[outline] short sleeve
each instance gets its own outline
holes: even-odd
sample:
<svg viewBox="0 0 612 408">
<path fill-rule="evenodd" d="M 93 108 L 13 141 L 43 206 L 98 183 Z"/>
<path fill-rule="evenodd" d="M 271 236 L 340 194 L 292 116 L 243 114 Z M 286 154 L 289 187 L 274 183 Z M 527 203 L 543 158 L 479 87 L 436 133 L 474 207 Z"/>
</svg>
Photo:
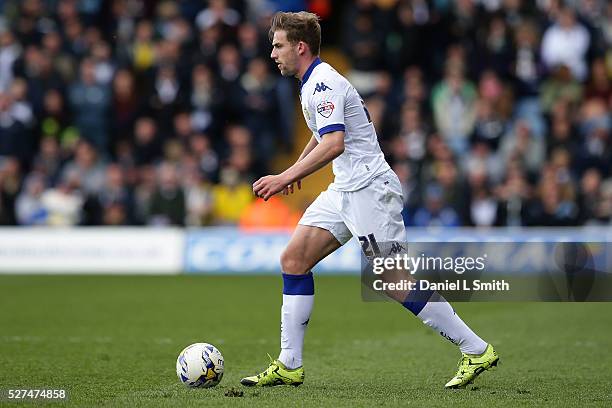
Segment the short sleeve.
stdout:
<svg viewBox="0 0 612 408">
<path fill-rule="evenodd" d="M 327 133 L 338 131 L 345 131 L 344 113 L 345 101 L 345 96 L 338 93 L 332 93 L 330 89 L 327 90 L 315 91 L 315 95 L 313 95 L 311 100 L 313 105 L 316 119 L 316 125 L 319 136 L 322 136 Z"/>
</svg>

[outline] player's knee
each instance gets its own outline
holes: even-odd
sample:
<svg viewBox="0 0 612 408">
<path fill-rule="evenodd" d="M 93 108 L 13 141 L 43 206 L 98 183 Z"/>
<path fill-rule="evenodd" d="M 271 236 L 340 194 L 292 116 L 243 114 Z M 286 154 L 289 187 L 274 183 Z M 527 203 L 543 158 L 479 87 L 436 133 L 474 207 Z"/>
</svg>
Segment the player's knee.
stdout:
<svg viewBox="0 0 612 408">
<path fill-rule="evenodd" d="M 293 251 L 289 251 L 285 250 L 281 256 L 281 266 L 283 273 L 287 274 L 296 275 L 307 274 L 308 270 L 307 266 L 301 256 Z"/>
</svg>

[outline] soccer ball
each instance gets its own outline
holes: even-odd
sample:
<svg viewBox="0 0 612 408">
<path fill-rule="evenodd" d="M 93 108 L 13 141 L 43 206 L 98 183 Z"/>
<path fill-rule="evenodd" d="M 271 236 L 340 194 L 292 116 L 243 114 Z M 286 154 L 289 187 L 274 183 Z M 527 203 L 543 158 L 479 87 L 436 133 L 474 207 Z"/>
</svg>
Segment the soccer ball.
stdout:
<svg viewBox="0 0 612 408">
<path fill-rule="evenodd" d="M 208 388 L 216 386 L 221 381 L 224 371 L 224 359 L 220 351 L 215 347 L 207 343 L 195 343 L 185 348 L 179 355 L 177 359 L 176 368 L 177 376 L 182 383 L 189 387 L 197 387 Z"/>
</svg>

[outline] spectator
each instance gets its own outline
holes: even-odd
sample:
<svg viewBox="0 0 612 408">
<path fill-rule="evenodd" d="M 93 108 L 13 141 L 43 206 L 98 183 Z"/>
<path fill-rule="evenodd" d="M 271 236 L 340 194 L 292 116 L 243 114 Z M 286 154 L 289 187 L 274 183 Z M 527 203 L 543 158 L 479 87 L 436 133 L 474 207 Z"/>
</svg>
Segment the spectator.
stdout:
<svg viewBox="0 0 612 408">
<path fill-rule="evenodd" d="M 543 112 L 548 113 L 554 104 L 561 99 L 570 104 L 577 105 L 581 100 L 583 96 L 583 86 L 576 80 L 572 78 L 569 68 L 564 65 L 559 65 L 549 78 L 542 84 L 540 92 L 540 103 Z"/>
<path fill-rule="evenodd" d="M 153 164 L 161 155 L 161 142 L 159 134 L 158 134 L 156 122 L 151 117 L 144 117 L 137 119 L 134 128 L 134 141 L 133 141 L 135 148 L 134 157 L 136 165 L 146 165 Z"/>
<path fill-rule="evenodd" d="M 230 166 L 226 166 L 221 170 L 220 177 L 220 184 L 213 187 L 213 216 L 217 223 L 222 224 L 234 224 L 238 222 L 241 216 L 249 205 L 253 200 L 252 188 L 250 184 L 241 179 L 239 170 Z"/>
<path fill-rule="evenodd" d="M 513 160 L 508 165 L 505 179 L 496 189 L 495 193 L 499 202 L 499 207 L 498 214 L 500 225 L 513 226 L 522 226 L 527 224 L 527 211 L 531 198 L 531 190 L 529 182 L 523 172 L 521 163 L 517 160 Z"/>
<path fill-rule="evenodd" d="M 552 168 L 548 166 L 543 172 L 537 191 L 536 197 L 530 204 L 527 211 L 527 225 L 532 226 L 536 225 L 543 226 L 569 226 L 576 224 L 578 213 L 578 209 L 573 200 L 573 191 L 564 189 L 556 182 L 554 172 Z"/>
<path fill-rule="evenodd" d="M 460 220 L 458 215 L 455 210 L 448 206 L 443 199 L 443 192 L 439 185 L 431 184 L 427 186 L 425 194 L 425 204 L 416 210 L 412 225 L 419 227 L 454 227 L 460 225 Z"/>
<path fill-rule="evenodd" d="M 402 187 L 403 206 L 402 215 L 404 223 L 406 226 L 410 224 L 412 216 L 418 205 L 419 195 L 419 187 L 416 176 L 415 178 L 413 174 L 414 173 L 408 161 L 400 161 L 402 162 L 397 162 L 392 166 L 399 179 Z"/>
<path fill-rule="evenodd" d="M 538 173 L 545 157 L 545 145 L 543 140 L 533 135 L 528 123 L 524 121 L 516 122 L 512 130 L 505 134 L 501 142 L 500 151 L 504 164 L 514 160 L 521 161 L 523 169 L 532 174 Z"/>
<path fill-rule="evenodd" d="M 203 9 L 196 17 L 196 24 L 200 30 L 206 29 L 216 25 L 221 24 L 230 27 L 236 27 L 240 21 L 241 16 L 237 11 L 229 7 L 225 0 L 209 0 L 209 4 L 207 8 Z"/>
<path fill-rule="evenodd" d="M 69 51 L 72 55 L 80 59 L 85 56 L 89 47 L 88 46 L 87 41 L 82 22 L 76 17 L 65 20 L 63 28 L 65 40 Z M 73 2 L 64 2 L 68 4 Z"/>
<path fill-rule="evenodd" d="M 53 30 L 45 33 L 41 41 L 43 52 L 47 54 L 52 61 L 53 69 L 60 74 L 64 82 L 70 81 L 75 77 L 76 67 L 74 58 L 64 49 L 62 39 L 60 33 L 57 31 Z"/>
<path fill-rule="evenodd" d="M 139 72 L 144 72 L 151 68 L 155 62 L 156 58 L 156 52 L 153 40 L 154 33 L 152 23 L 148 20 L 143 20 L 138 23 L 135 32 L 135 39 L 129 51 L 134 69 Z"/>
<path fill-rule="evenodd" d="M 240 91 L 239 99 L 241 103 L 241 120 L 249 129 L 257 142 L 256 146 L 258 158 L 265 160 L 273 155 L 275 150 L 276 138 L 280 136 L 276 118 L 279 118 L 279 102 L 276 87 L 276 82 L 268 70 L 268 66 L 260 57 L 249 61 L 247 70 L 240 80 Z"/>
<path fill-rule="evenodd" d="M 135 204 L 135 216 L 137 224 L 142 225 L 147 224 L 151 213 L 151 201 L 157 187 L 157 176 L 155 167 L 151 165 L 143 165 L 138 168 L 137 183 L 134 190 Z"/>
<path fill-rule="evenodd" d="M 450 62 L 447 67 L 445 78 L 432 89 L 431 97 L 435 123 L 437 128 L 445 140 L 456 154 L 462 154 L 467 150 L 468 142 L 468 137 L 473 130 L 475 119 L 475 114 L 476 90 L 473 84 L 465 79 L 462 67 L 456 63 Z"/>
<path fill-rule="evenodd" d="M 556 148 L 562 148 L 569 151 L 576 152 L 579 148 L 579 142 L 569 119 L 564 116 L 552 121 L 552 128 L 549 134 L 550 136 L 548 142 L 547 140 L 548 150 L 547 155 Z"/>
<path fill-rule="evenodd" d="M 436 184 L 442 189 L 443 198 L 443 202 L 453 209 L 459 217 L 464 217 L 466 212 L 467 198 L 465 194 L 466 188 L 465 183 L 462 179 L 454 162 L 450 160 L 438 160 L 434 167 L 435 171 L 434 175 Z"/>
<path fill-rule="evenodd" d="M 106 169 L 104 184 L 97 195 L 90 196 L 84 206 L 85 212 L 89 210 L 87 224 L 96 225 L 131 225 L 135 223 L 134 212 L 134 200 L 132 192 L 126 185 L 124 171 L 118 164 L 109 164 Z"/>
<path fill-rule="evenodd" d="M 538 99 L 542 77 L 542 73 L 543 69 L 541 59 L 540 51 L 538 47 L 538 34 L 537 29 L 534 23 L 530 21 L 524 21 L 517 28 L 515 32 L 515 40 L 516 46 L 511 67 L 511 75 L 513 87 L 517 101 L 515 109 L 517 117 L 528 121 L 535 134 L 540 135 L 544 133 L 544 126 L 542 116 L 542 111 Z"/>
<path fill-rule="evenodd" d="M 497 150 L 503 135 L 507 129 L 507 124 L 493 105 L 489 101 L 483 100 L 479 100 L 476 105 L 476 117 L 474 130 L 471 136 L 472 141 L 480 141 L 486 143 L 493 151 Z"/>
<path fill-rule="evenodd" d="M 348 79 L 362 95 L 367 96 L 374 88 L 376 71 L 381 68 L 383 57 L 383 48 L 379 45 L 383 43 L 383 33 L 375 27 L 380 27 L 381 21 L 381 13 L 372 0 L 358 0 L 349 6 L 344 15 L 343 49 L 351 61 L 351 70 Z"/>
<path fill-rule="evenodd" d="M 423 18 L 419 19 L 418 15 L 415 16 L 415 6 L 417 2 L 400 1 L 397 5 L 397 9 L 392 24 L 392 28 L 386 39 L 386 52 L 385 65 L 391 69 L 397 74 L 405 70 L 407 67 L 417 65 L 423 57 L 423 43 L 424 37 Z"/>
<path fill-rule="evenodd" d="M 599 222 L 605 225 L 609 225 L 612 221 L 612 182 L 609 178 L 601 185 L 601 200 L 596 213 Z"/>
<path fill-rule="evenodd" d="M 193 67 L 191 81 L 191 86 L 190 103 L 193 110 L 192 119 L 194 128 L 199 131 L 208 132 L 210 131 L 217 132 L 223 121 L 221 106 L 225 103 L 224 94 L 219 88 L 215 81 L 214 75 L 211 69 L 205 64 L 198 64 Z"/>
<path fill-rule="evenodd" d="M 476 71 L 479 73 L 487 69 L 491 70 L 501 77 L 508 77 L 510 72 L 512 55 L 512 48 L 510 44 L 508 29 L 506 22 L 501 15 L 497 15 L 490 20 L 486 34 L 481 42 L 478 46 L 478 57 Z"/>
<path fill-rule="evenodd" d="M 179 141 L 185 145 L 194 132 L 191 116 L 188 111 L 182 111 L 173 116 L 173 126 L 174 130 L 173 138 Z"/>
<path fill-rule="evenodd" d="M 62 77 L 54 68 L 50 56 L 42 52 L 38 46 L 32 45 L 27 48 L 22 56 L 15 64 L 13 69 L 17 76 L 27 79 L 28 96 L 35 114 L 39 114 L 42 110 L 44 94 L 49 89 L 63 89 L 64 85 Z"/>
<path fill-rule="evenodd" d="M 487 178 L 487 173 L 485 168 L 472 168 L 468 176 L 469 194 L 469 199 L 468 210 L 466 216 L 466 224 L 471 226 L 482 227 L 488 227 L 501 225 L 501 208 L 498 201 L 489 187 L 489 182 Z"/>
<path fill-rule="evenodd" d="M 556 23 L 547 29 L 544 34 L 542 41 L 542 58 L 549 70 L 553 70 L 560 65 L 564 65 L 569 68 L 573 77 L 579 81 L 584 81 L 588 73 L 586 57 L 590 41 L 590 35 L 587 29 L 577 21 L 574 10 L 569 7 L 563 7 L 559 12 Z"/>
<path fill-rule="evenodd" d="M 416 103 L 407 102 L 402 107 L 400 119 L 400 127 L 398 135 L 405 147 L 406 151 L 406 158 L 418 162 L 425 158 L 426 150 L 426 141 L 428 130 L 422 119 L 419 107 Z"/>
<path fill-rule="evenodd" d="M 477 168 L 484 167 L 487 171 L 487 176 L 489 180 L 494 183 L 499 183 L 503 177 L 505 164 L 500 158 L 499 153 L 493 152 L 487 143 L 480 141 L 475 141 L 470 150 L 462 159 L 461 165 L 464 172 L 469 173 Z"/>
<path fill-rule="evenodd" d="M 0 93 L 6 92 L 9 89 L 13 79 L 13 66 L 15 62 L 20 57 L 21 51 L 21 45 L 16 41 L 15 37 L 11 31 L 4 27 L 0 27 Z"/>
<path fill-rule="evenodd" d="M 43 104 L 43 109 L 40 116 L 42 119 L 40 122 L 40 127 L 42 135 L 50 137 L 56 137 L 62 139 L 70 134 L 69 128 L 70 126 L 70 115 L 63 96 L 59 89 L 48 89 L 44 95 Z"/>
<path fill-rule="evenodd" d="M 80 81 L 74 84 L 69 91 L 69 97 L 76 124 L 82 137 L 88 141 L 104 154 L 108 151 L 108 136 L 106 127 L 108 110 L 110 103 L 110 93 L 108 88 L 96 82 L 95 69 L 95 64 L 93 60 L 89 59 L 84 59 L 80 66 Z"/>
<path fill-rule="evenodd" d="M 112 81 L 116 68 L 111 58 L 111 50 L 108 44 L 103 41 L 99 41 L 93 45 L 91 52 L 92 60 L 94 64 L 94 74 L 96 83 L 103 85 L 108 85 Z"/>
<path fill-rule="evenodd" d="M 105 166 L 92 145 L 83 140 L 77 144 L 74 159 L 66 163 L 62 171 L 62 179 L 67 182 L 74 177 L 78 177 L 82 191 L 85 195 L 92 194 L 98 194 L 103 188 L 105 177 Z"/>
<path fill-rule="evenodd" d="M 199 164 L 194 156 L 188 155 L 183 161 L 181 171 L 182 187 L 185 192 L 186 210 L 186 225 L 193 226 L 200 226 L 212 224 L 212 216 L 213 198 L 210 183 L 205 181 L 199 168 Z"/>
<path fill-rule="evenodd" d="M 134 77 L 130 70 L 125 69 L 121 69 L 116 72 L 112 82 L 112 86 L 113 92 L 111 110 L 111 122 L 112 136 L 111 140 L 114 145 L 121 141 L 124 141 L 129 139 L 133 127 L 138 115 L 142 109 L 138 96 Z"/>
<path fill-rule="evenodd" d="M 586 101 L 583 105 L 580 113 L 581 119 L 578 123 L 582 143 L 577 153 L 575 154 L 579 170 L 583 170 L 590 167 L 597 167 L 604 174 L 609 175 L 612 163 L 612 145 L 610 142 L 610 133 L 612 130 L 612 118 L 604 102 L 597 99 Z"/>
<path fill-rule="evenodd" d="M 45 184 L 55 185 L 59 179 L 62 160 L 60 149 L 57 139 L 52 136 L 48 136 L 41 139 L 39 152 L 34 159 L 33 170 L 40 172 L 41 176 L 45 178 Z"/>
<path fill-rule="evenodd" d="M 217 26 L 212 26 L 205 29 L 201 29 L 199 34 L 198 51 L 198 61 L 203 63 L 210 64 L 214 62 L 221 40 L 222 35 L 220 26 L 216 25 Z"/>
<path fill-rule="evenodd" d="M 158 182 L 158 186 L 151 199 L 149 218 L 149 223 L 153 225 L 170 225 L 181 226 L 185 225 L 186 217 L 186 213 L 185 194 L 179 183 L 177 170 L 175 166 L 166 162 L 164 162 L 159 165 L 157 172 Z"/>
<path fill-rule="evenodd" d="M 16 219 L 18 224 L 23 225 L 43 225 L 47 224 L 48 213 L 42 202 L 42 195 L 46 188 L 44 175 L 37 173 L 31 173 L 26 179 L 24 183 L 24 187 L 17 197 L 15 205 Z"/>
<path fill-rule="evenodd" d="M 0 225 L 16 225 L 17 223 L 15 207 L 17 196 L 21 187 L 21 172 L 19 162 L 13 158 L 8 158 L 1 161 L 0 164 Z"/>
<path fill-rule="evenodd" d="M 217 68 L 221 83 L 221 88 L 225 90 L 229 96 L 229 99 L 225 101 L 226 103 L 225 108 L 230 110 L 229 115 L 237 116 L 240 109 L 238 105 L 239 81 L 242 70 L 240 55 L 237 48 L 232 44 L 224 44 L 219 49 L 217 60 Z"/>
<path fill-rule="evenodd" d="M 600 217 L 600 206 L 603 200 L 601 188 L 602 181 L 601 178 L 601 174 L 596 168 L 591 168 L 584 173 L 580 181 L 580 185 L 577 202 L 578 203 L 579 219 L 582 224 L 592 224 L 598 222 Z"/>
<path fill-rule="evenodd" d="M 192 136 L 189 142 L 189 149 L 193 155 L 194 158 L 197 162 L 200 172 L 204 175 L 207 180 L 217 180 L 217 176 L 219 164 L 218 154 L 213 150 L 209 139 L 203 134 L 197 134 Z"/>
<path fill-rule="evenodd" d="M 171 65 L 165 65 L 158 68 L 155 77 L 152 91 L 148 99 L 149 107 L 156 118 L 162 132 L 169 133 L 172 131 L 173 123 L 172 119 L 174 115 L 178 113 L 185 104 L 185 96 L 177 75 L 175 67 Z"/>
<path fill-rule="evenodd" d="M 263 48 L 260 34 L 257 30 L 257 26 L 252 23 L 246 22 L 239 26 L 237 35 L 240 46 L 240 53 L 242 60 L 242 65 L 246 65 L 250 60 L 267 54 L 267 49 Z"/>
<path fill-rule="evenodd" d="M 181 163 L 186 154 L 183 144 L 178 140 L 173 138 L 166 141 L 164 145 L 163 152 L 163 160 L 174 165 L 178 167 Z"/>
<path fill-rule="evenodd" d="M 28 147 L 28 138 L 23 136 L 28 134 L 27 130 L 24 124 L 15 118 L 15 112 L 13 108 L 13 100 L 11 95 L 7 93 L 4 94 L 0 93 L 0 156 L 9 156 L 16 157 L 26 162 L 29 154 Z"/>
<path fill-rule="evenodd" d="M 612 85 L 606 69 L 605 61 L 601 58 L 598 58 L 593 61 L 591 68 L 591 74 L 586 86 L 585 95 L 585 99 L 591 99 L 598 98 L 608 102 L 612 96 Z"/>
<path fill-rule="evenodd" d="M 26 128 L 31 129 L 34 125 L 35 120 L 32 107 L 27 98 L 27 82 L 21 78 L 16 78 L 13 82 L 9 92 L 12 101 L 11 108 L 11 116 L 24 125 Z M 32 146 L 28 146 L 29 151 L 33 150 Z"/>
<path fill-rule="evenodd" d="M 44 191 L 41 198 L 44 211 L 48 214 L 47 219 L 47 224 L 53 226 L 75 226 L 80 222 L 83 203 L 84 199 L 79 190 L 80 178 L 74 169 L 55 186 Z"/>
</svg>

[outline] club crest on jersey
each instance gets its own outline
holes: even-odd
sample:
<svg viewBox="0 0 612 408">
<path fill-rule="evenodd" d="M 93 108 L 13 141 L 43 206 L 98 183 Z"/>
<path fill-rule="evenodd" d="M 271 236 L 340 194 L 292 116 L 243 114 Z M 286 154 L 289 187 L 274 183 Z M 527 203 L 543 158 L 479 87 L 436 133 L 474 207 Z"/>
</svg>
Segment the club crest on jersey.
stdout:
<svg viewBox="0 0 612 408">
<path fill-rule="evenodd" d="M 324 100 L 317 105 L 317 113 L 326 118 L 329 118 L 333 112 L 334 108 L 335 108 L 332 102 L 330 101 Z"/>
<path fill-rule="evenodd" d="M 322 82 L 320 83 L 316 83 L 314 93 L 313 91 L 313 95 L 318 92 L 323 92 L 329 89 L 329 90 L 333 90 Z"/>
</svg>

